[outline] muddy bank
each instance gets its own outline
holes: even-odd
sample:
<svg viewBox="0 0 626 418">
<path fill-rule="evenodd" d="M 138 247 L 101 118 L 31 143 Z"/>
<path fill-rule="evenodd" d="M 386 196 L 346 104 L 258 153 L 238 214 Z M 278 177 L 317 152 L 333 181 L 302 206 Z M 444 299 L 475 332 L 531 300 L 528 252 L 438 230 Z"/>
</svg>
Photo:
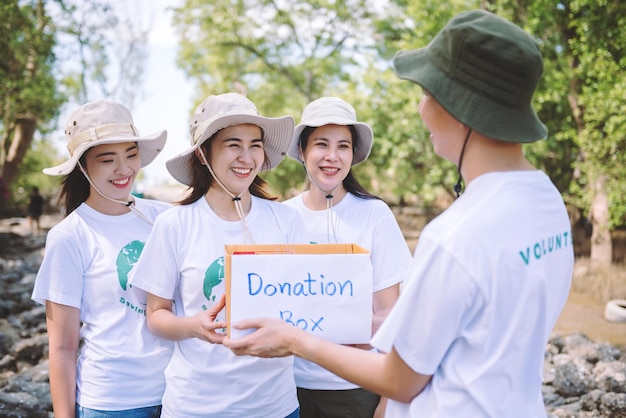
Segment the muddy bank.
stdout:
<svg viewBox="0 0 626 418">
<path fill-rule="evenodd" d="M 592 341 L 605 342 L 626 348 L 626 324 L 621 324 L 608 322 L 604 317 L 605 304 L 598 301 L 585 294 L 570 292 L 567 303 L 560 316 L 554 329 L 555 333 L 565 335 L 576 332 L 581 332 L 588 336 Z"/>
</svg>

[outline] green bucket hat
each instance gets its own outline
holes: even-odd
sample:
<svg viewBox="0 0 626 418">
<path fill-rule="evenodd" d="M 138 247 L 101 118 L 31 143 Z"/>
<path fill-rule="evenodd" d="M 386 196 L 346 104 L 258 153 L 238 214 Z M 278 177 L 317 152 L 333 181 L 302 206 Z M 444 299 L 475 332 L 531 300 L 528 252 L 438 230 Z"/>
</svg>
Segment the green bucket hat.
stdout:
<svg viewBox="0 0 626 418">
<path fill-rule="evenodd" d="M 547 137 L 547 130 L 531 106 L 532 97 L 543 71 L 543 61 L 538 46 L 529 34 L 514 24 L 483 9 L 459 13 L 445 26 L 425 48 L 398 52 L 393 61 L 395 72 L 399 78 L 415 82 L 427 91 L 451 115 L 474 130 L 494 139 L 518 143 L 529 143 Z"/>
</svg>

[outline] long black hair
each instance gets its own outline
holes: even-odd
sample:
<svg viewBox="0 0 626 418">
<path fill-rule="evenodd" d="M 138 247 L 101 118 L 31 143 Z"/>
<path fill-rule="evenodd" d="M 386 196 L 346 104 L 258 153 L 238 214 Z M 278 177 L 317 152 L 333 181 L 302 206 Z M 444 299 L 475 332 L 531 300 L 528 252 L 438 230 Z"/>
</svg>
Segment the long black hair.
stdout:
<svg viewBox="0 0 626 418">
<path fill-rule="evenodd" d="M 342 183 L 346 191 L 360 198 L 367 199 L 377 199 L 382 200 L 382 199 L 366 190 L 360 183 L 351 167 L 348 174 L 344 179 Z M 310 136 L 314 130 L 319 127 L 306 126 L 300 135 L 299 140 L 300 149 L 303 153 L 307 146 Z M 352 139 L 352 150 L 356 149 L 359 144 L 360 138 L 356 129 L 353 125 L 347 125 L 350 131 Z"/>
<path fill-rule="evenodd" d="M 86 201 L 90 194 L 90 186 L 88 181 L 84 174 L 81 171 L 77 164 L 74 168 L 62 181 L 62 188 L 58 200 L 58 204 L 64 208 L 64 216 L 68 216 L 71 213 L 85 201 Z M 89 149 L 83 154 L 79 160 L 80 163 L 84 168 L 86 159 L 86 154 L 92 149 Z"/>
<path fill-rule="evenodd" d="M 184 205 L 192 204 L 205 195 L 215 181 L 212 175 L 199 159 L 194 155 L 191 162 L 192 168 L 192 180 L 189 186 L 190 193 L 184 198 L 177 203 Z M 248 189 L 252 195 L 269 200 L 277 200 L 277 196 L 273 196 L 268 190 L 269 186 L 264 180 L 257 175 Z M 211 160 L 211 156 L 210 145 L 220 131 L 217 131 L 200 146 L 207 160 L 207 162 Z M 265 155 L 264 165 L 269 164 L 267 156 Z"/>
</svg>

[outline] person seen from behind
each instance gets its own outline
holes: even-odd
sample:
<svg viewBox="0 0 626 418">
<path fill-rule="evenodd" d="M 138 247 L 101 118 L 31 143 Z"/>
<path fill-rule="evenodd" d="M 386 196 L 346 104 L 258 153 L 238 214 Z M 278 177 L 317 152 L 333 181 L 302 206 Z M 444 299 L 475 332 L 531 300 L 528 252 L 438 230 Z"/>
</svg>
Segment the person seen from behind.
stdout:
<svg viewBox="0 0 626 418">
<path fill-rule="evenodd" d="M 61 165 L 43 170 L 46 175 L 64 176 L 59 201 L 66 210 L 64 219 L 50 230 L 47 236 L 44 257 L 36 278 L 32 299 L 46 306 L 46 319 L 49 344 L 49 380 L 55 418 L 149 418 L 158 417 L 165 384 L 163 372 L 171 355 L 172 343 L 151 334 L 146 323 L 146 295 L 129 286 L 128 275 L 139 258 L 155 217 L 171 206 L 167 203 L 131 197 L 132 186 L 140 169 L 152 162 L 166 144 L 167 132 L 163 130 L 149 135 L 140 135 L 127 108 L 115 101 L 101 100 L 85 104 L 71 114 L 67 121 L 65 130 L 70 158 Z"/>
<path fill-rule="evenodd" d="M 357 121 L 355 109 L 339 97 L 323 97 L 309 103 L 304 109 L 301 122 L 295 129 L 288 155 L 303 164 L 309 183 L 309 189 L 284 203 L 298 210 L 304 222 L 307 232 L 307 240 L 311 243 L 355 243 L 369 251 L 373 269 L 373 314 L 372 335 L 377 330 L 398 298 L 400 284 L 410 266 L 411 254 L 393 213 L 386 203 L 366 190 L 358 181 L 352 167 L 367 159 L 373 143 L 373 133 L 370 125 Z M 312 362 L 297 358 L 294 365 L 301 418 L 316 418 L 373 417 L 380 400 L 379 396 L 339 377 Z M 384 410 L 384 400 L 379 413 Z M 366 349 L 373 349 L 368 344 Z"/>
<path fill-rule="evenodd" d="M 570 222 L 561 195 L 546 174 L 532 166 L 524 156 L 523 145 L 545 138 L 548 132 L 531 106 L 531 100 L 544 68 L 537 42 L 527 33 L 510 22 L 487 11 L 475 10 L 456 14 L 425 48 L 398 53 L 394 59 L 395 74 L 422 87 L 423 95 L 418 110 L 437 154 L 457 165 L 465 190 L 459 185 L 460 198 L 422 230 L 410 272 L 398 300 L 370 343 L 383 353 L 375 353 L 326 342 L 278 320 L 263 318 L 232 324 L 237 329 L 258 328 L 255 332 L 236 340 L 224 339 L 223 343 L 239 355 L 277 357 L 291 354 L 316 363 L 358 385 L 388 398 L 386 417 L 546 417 L 541 391 L 544 351 L 550 334 L 569 294 L 574 262 Z"/>
</svg>

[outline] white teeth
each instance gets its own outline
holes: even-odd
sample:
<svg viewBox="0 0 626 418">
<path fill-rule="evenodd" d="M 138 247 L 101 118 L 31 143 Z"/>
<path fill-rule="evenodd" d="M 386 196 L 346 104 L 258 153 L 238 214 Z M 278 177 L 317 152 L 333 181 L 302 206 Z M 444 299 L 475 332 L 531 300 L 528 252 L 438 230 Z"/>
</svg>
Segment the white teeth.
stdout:
<svg viewBox="0 0 626 418">
<path fill-rule="evenodd" d="M 128 183 L 129 182 L 129 178 L 125 178 L 127 179 L 113 180 L 112 182 L 113 184 L 118 185 L 124 185 Z"/>
<path fill-rule="evenodd" d="M 329 172 L 333 171 L 337 172 L 340 170 L 337 168 L 331 168 L 321 167 L 320 170 L 323 171 Z"/>
<path fill-rule="evenodd" d="M 231 170 L 235 172 L 235 173 L 242 174 L 247 174 L 251 172 L 252 170 L 253 169 L 248 169 L 232 168 Z"/>
</svg>

